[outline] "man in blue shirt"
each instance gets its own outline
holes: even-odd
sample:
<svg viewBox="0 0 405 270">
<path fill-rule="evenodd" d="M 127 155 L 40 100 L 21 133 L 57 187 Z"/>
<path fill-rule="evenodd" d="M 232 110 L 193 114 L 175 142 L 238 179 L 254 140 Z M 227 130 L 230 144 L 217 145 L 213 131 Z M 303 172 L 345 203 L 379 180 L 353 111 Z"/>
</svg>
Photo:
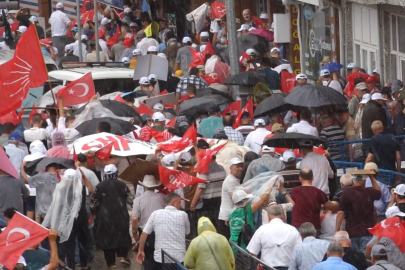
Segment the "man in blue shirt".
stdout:
<svg viewBox="0 0 405 270">
<path fill-rule="evenodd" d="M 344 254 L 343 251 L 343 247 L 338 243 L 331 243 L 328 248 L 327 251 L 328 259 L 325 261 L 317 264 L 311 269 L 314 270 L 358 270 L 355 267 L 345 262 L 344 262 L 342 258 Z"/>
</svg>

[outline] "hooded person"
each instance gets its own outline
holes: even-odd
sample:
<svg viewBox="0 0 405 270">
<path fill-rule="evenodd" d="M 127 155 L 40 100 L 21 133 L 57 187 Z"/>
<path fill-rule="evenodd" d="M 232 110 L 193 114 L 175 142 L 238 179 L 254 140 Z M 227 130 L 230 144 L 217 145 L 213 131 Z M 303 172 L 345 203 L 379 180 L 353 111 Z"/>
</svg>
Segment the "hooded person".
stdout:
<svg viewBox="0 0 405 270">
<path fill-rule="evenodd" d="M 217 270 L 231 270 L 235 268 L 235 257 L 227 239 L 223 236 L 217 233 L 216 229 L 209 218 L 205 217 L 201 217 L 198 221 L 198 236 L 192 240 L 184 258 L 184 266 L 189 269 L 202 270 L 206 269 Z"/>
<path fill-rule="evenodd" d="M 69 150 L 67 146 L 67 143 L 65 137 L 63 133 L 59 131 L 56 131 L 52 136 L 51 140 L 52 144 L 52 148 L 50 149 L 46 152 L 45 157 L 53 158 L 52 157 L 58 158 L 62 158 L 71 159 L 72 157 Z"/>
</svg>

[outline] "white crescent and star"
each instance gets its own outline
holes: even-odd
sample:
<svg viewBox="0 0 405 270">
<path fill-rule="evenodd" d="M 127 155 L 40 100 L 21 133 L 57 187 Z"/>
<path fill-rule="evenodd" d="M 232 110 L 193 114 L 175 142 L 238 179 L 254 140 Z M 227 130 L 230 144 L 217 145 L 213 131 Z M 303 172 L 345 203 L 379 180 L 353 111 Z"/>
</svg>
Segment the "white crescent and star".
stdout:
<svg viewBox="0 0 405 270">
<path fill-rule="evenodd" d="M 26 238 L 17 241 L 15 242 L 20 242 L 25 240 L 29 238 L 30 236 L 30 232 L 25 229 L 17 227 L 18 228 L 12 228 L 14 229 L 10 230 L 7 236 L 6 245 L 7 246 L 11 244 L 14 244 L 12 243 L 8 243 L 8 240 L 13 233 L 20 233 L 24 235 L 25 237 Z"/>
<path fill-rule="evenodd" d="M 84 89 L 85 90 L 83 94 L 81 95 L 77 95 L 77 97 L 83 97 L 87 95 L 89 91 L 89 86 L 87 84 L 83 83 L 77 83 L 73 88 L 69 90 L 69 94 L 72 95 L 76 92 L 72 89 L 75 88 L 78 86 L 82 86 Z"/>
</svg>

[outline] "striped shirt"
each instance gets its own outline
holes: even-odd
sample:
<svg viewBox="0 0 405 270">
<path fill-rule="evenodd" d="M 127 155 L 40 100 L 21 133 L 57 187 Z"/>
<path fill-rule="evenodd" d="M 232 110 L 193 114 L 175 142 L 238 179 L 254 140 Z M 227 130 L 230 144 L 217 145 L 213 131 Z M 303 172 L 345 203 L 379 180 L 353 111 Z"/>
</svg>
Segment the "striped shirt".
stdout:
<svg viewBox="0 0 405 270">
<path fill-rule="evenodd" d="M 330 126 L 323 128 L 320 133 L 320 138 L 326 141 L 326 142 L 339 141 L 344 141 L 345 137 L 345 134 L 343 130 L 338 126 L 334 125 L 330 125 Z M 330 155 L 331 160 L 338 160 L 342 157 L 340 155 L 339 144 L 325 144 L 328 146 L 328 150 Z"/>
</svg>

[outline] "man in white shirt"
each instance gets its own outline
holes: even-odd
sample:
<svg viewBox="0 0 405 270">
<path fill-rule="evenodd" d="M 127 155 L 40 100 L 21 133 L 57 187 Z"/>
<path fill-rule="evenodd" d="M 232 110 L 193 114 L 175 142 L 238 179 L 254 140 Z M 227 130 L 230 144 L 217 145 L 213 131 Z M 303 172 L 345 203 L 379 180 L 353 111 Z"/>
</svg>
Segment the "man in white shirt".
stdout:
<svg viewBox="0 0 405 270">
<path fill-rule="evenodd" d="M 55 47 L 56 47 L 58 51 L 57 58 L 62 58 L 64 54 L 64 48 L 66 44 L 66 35 L 70 25 L 72 24 L 72 22 L 67 15 L 63 12 L 64 10 L 64 4 L 60 2 L 56 4 L 56 9 L 51 15 L 48 22 L 51 26 L 51 30 L 53 43 Z"/>
<path fill-rule="evenodd" d="M 329 184 L 328 178 L 333 178 L 334 174 L 326 157 L 323 155 L 313 152 L 313 145 L 312 141 L 308 140 L 303 140 L 299 141 L 300 151 L 303 159 L 300 163 L 299 168 L 307 168 L 312 170 L 314 178 L 313 179 L 312 185 L 317 188 L 329 195 Z"/>
<path fill-rule="evenodd" d="M 18 176 L 21 177 L 20 173 L 21 169 L 21 165 L 26 154 L 22 149 L 18 148 L 21 137 L 18 133 L 13 133 L 9 136 L 8 143 L 8 144 L 4 147 L 9 158 L 12 164 L 18 173 Z"/>
<path fill-rule="evenodd" d="M 79 48 L 79 40 L 77 39 L 81 38 L 82 44 L 81 42 L 82 50 L 82 61 L 86 61 L 87 51 L 87 47 L 88 37 L 85 35 L 83 35 L 79 36 L 79 33 L 76 33 L 75 37 L 76 41 L 74 43 L 68 44 L 72 46 L 73 46 L 73 54 L 79 57 L 80 59 Z"/>
<path fill-rule="evenodd" d="M 329 70 L 327 69 L 322 69 L 320 73 L 320 78 L 324 86 L 327 86 L 332 88 L 339 92 L 339 93 L 343 95 L 342 88 L 342 87 L 338 79 L 337 75 L 334 76 L 336 76 L 336 80 L 333 76 L 333 78 L 331 78 L 331 74 Z"/>
<path fill-rule="evenodd" d="M 154 211 L 149 218 L 143 230 L 140 240 L 139 249 L 137 257 L 137 263 L 142 264 L 145 258 L 145 243 L 148 237 L 153 231 L 155 234 L 155 249 L 154 256 L 156 269 L 162 269 L 162 249 L 179 262 L 183 262 L 186 251 L 186 235 L 190 233 L 190 225 L 187 214 L 183 211 L 180 211 L 181 207 L 181 197 L 177 194 L 173 192 L 165 198 L 166 205 L 165 209 Z"/>
<path fill-rule="evenodd" d="M 47 142 L 47 140 L 50 140 L 50 135 L 49 131 L 41 127 L 44 120 L 41 114 L 34 114 L 32 118 L 32 128 L 24 131 L 24 138 L 27 145 L 29 148 L 29 143 L 38 140 L 42 141 L 46 148 Z"/>
<path fill-rule="evenodd" d="M 292 251 L 294 247 L 302 242 L 301 237 L 297 229 L 294 227 L 285 223 L 285 217 L 283 209 L 280 205 L 270 205 L 267 210 L 270 222 L 267 224 L 261 226 L 254 234 L 247 248 L 250 253 L 256 256 L 261 252 L 261 260 L 267 265 L 277 269 L 287 269 L 292 261 Z"/>
<path fill-rule="evenodd" d="M 258 154 L 259 154 L 261 149 L 261 145 L 263 144 L 264 138 L 268 135 L 272 133 L 266 129 L 265 126 L 265 121 L 262 119 L 255 119 L 254 124 L 255 130 L 250 133 L 246 138 L 244 145 L 245 147 L 249 147 L 252 151 L 257 153 Z"/>
<path fill-rule="evenodd" d="M 158 48 L 159 46 L 159 44 L 155 39 L 146 37 L 146 35 L 143 30 L 142 30 L 138 32 L 136 37 L 139 38 L 141 38 L 141 40 L 137 43 L 136 48 L 141 50 L 142 54 L 143 55 L 147 55 L 148 49 L 149 47 L 154 46 Z"/>
<path fill-rule="evenodd" d="M 292 132 L 301 133 L 314 136 L 319 137 L 319 134 L 317 129 L 310 124 L 312 116 L 310 111 L 308 110 L 310 109 L 302 109 L 300 112 L 300 122 L 293 124 L 292 124 L 290 128 L 288 128 L 286 132 L 288 133 Z"/>
</svg>

